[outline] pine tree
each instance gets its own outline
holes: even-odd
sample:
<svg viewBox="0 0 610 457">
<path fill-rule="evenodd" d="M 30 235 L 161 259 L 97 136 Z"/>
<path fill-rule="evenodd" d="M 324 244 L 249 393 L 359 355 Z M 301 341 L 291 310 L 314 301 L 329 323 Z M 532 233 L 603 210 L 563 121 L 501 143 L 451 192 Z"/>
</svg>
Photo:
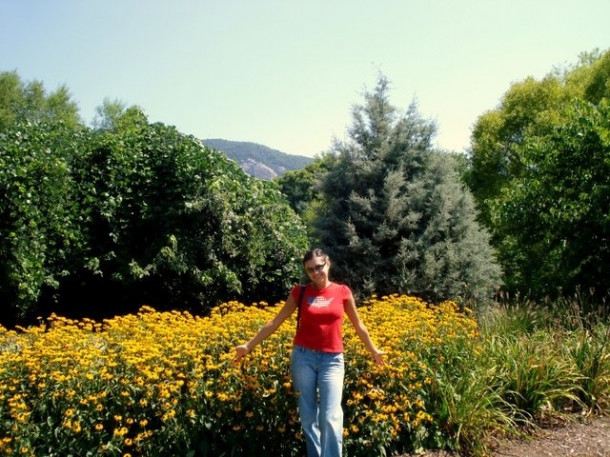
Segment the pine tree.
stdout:
<svg viewBox="0 0 610 457">
<path fill-rule="evenodd" d="M 314 224 L 316 236 L 333 260 L 333 270 L 336 279 L 345 282 L 362 295 L 402 292 L 414 294 L 430 299 L 465 297 L 480 300 L 488 298 L 500 283 L 500 269 L 495 261 L 489 242 L 489 236 L 476 222 L 476 212 L 472 197 L 462 184 L 457 171 L 457 162 L 450 154 L 433 151 L 432 141 L 436 131 L 435 123 L 422 118 L 415 103 L 411 104 L 404 115 L 400 116 L 388 99 L 389 81 L 381 75 L 373 93 L 366 92 L 364 104 L 355 107 L 347 141 L 334 143 L 333 151 L 337 156 L 337 164 L 322 178 L 321 187 L 323 205 Z"/>
</svg>

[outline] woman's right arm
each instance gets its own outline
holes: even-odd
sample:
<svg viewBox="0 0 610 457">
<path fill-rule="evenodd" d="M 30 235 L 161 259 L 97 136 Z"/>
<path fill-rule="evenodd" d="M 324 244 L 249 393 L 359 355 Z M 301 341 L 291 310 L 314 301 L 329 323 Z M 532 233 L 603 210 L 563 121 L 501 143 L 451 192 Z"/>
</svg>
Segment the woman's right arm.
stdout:
<svg viewBox="0 0 610 457">
<path fill-rule="evenodd" d="M 254 336 L 251 340 L 246 343 L 235 348 L 235 353 L 234 362 L 239 363 L 247 354 L 251 352 L 254 347 L 260 343 L 276 331 L 279 326 L 296 310 L 296 303 L 291 293 L 287 298 L 284 305 L 273 319 L 267 322 Z"/>
</svg>

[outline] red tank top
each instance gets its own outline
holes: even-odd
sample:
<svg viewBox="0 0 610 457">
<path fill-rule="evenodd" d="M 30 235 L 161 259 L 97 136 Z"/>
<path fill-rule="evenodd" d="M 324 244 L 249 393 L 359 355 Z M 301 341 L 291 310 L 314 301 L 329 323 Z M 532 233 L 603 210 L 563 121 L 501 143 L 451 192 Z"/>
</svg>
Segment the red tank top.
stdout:
<svg viewBox="0 0 610 457">
<path fill-rule="evenodd" d="M 351 295 L 351 291 L 348 286 L 332 283 L 324 289 L 315 289 L 310 283 L 306 286 L 301 305 L 300 322 L 293 343 L 306 348 L 320 351 L 336 353 L 343 352 L 342 329 L 343 318 L 346 302 Z M 301 286 L 296 286 L 291 291 L 294 301 L 298 301 Z"/>
</svg>

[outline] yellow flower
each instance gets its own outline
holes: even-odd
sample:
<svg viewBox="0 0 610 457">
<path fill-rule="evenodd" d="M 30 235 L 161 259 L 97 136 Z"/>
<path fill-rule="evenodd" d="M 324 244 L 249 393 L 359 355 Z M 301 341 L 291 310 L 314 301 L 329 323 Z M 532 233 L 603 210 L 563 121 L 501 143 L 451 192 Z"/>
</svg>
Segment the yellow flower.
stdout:
<svg viewBox="0 0 610 457">
<path fill-rule="evenodd" d="M 0 346 L 9 338 L 21 350 L 0 352 L 0 405 L 13 421 L 13 433 L 18 437 L 24 424 L 33 419 L 29 406 L 35 402 L 52 402 L 67 407 L 59 420 L 66 429 L 79 430 L 85 424 L 94 424 L 94 431 L 103 432 L 102 413 L 110 414 L 115 427 L 107 427 L 127 445 L 128 440 L 139 445 L 149 438 L 153 447 L 156 432 L 167 425 L 158 422 L 175 418 L 177 426 L 197 412 L 235 425 L 236 430 L 267 430 L 264 422 L 252 421 L 254 417 L 280 413 L 286 424 L 271 431 L 277 435 L 298 425 L 298 415 L 291 405 L 296 395 L 287 376 L 294 326 L 284 325 L 238 368 L 232 364 L 230 347 L 237 344 L 274 316 L 282 304 L 255 303 L 251 308 L 235 301 L 222 304 L 203 317 L 181 312 L 159 312 L 145 306 L 136 314 L 121 316 L 98 323 L 88 320 L 75 321 L 56 316 L 49 318 L 45 331 L 18 330 L 9 336 L 0 328 Z M 345 320 L 344 343 L 352 372 L 346 378 L 347 405 L 355 419 L 343 433 L 368 435 L 382 432 L 386 436 L 398 435 L 414 420 L 426 425 L 432 418 L 424 409 L 423 401 L 434 378 L 432 370 L 442 357 L 432 361 L 421 348 L 428 345 L 433 355 L 442 346 L 457 340 L 469 340 L 467 347 L 480 348 L 477 322 L 449 301 L 434 306 L 415 297 L 394 294 L 381 297 L 372 297 L 358 310 L 373 339 L 392 362 L 381 369 L 371 366 L 370 358 L 350 323 Z M 30 399 L 22 394 L 22 381 L 28 384 L 26 392 L 36 392 Z M 110 413 L 105 398 L 119 399 Z M 23 379 L 14 375 L 15 366 L 27 374 Z M 270 397 L 267 404 L 258 402 L 264 395 Z"/>
<path fill-rule="evenodd" d="M 76 433 L 80 433 L 82 429 L 79 421 L 75 421 L 74 423 L 73 421 L 72 428 L 71 426 L 73 432 Z"/>
<path fill-rule="evenodd" d="M 120 427 L 122 428 L 114 429 L 113 434 L 113 435 L 118 436 L 120 437 L 125 435 L 128 433 L 128 429 L 125 427 Z"/>
</svg>

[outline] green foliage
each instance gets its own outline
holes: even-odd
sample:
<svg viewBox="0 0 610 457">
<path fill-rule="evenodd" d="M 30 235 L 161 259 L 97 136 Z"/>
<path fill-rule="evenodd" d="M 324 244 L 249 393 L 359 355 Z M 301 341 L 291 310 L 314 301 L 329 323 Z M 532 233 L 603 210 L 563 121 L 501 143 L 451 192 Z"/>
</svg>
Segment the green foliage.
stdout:
<svg viewBox="0 0 610 457">
<path fill-rule="evenodd" d="M 222 154 L 205 148 L 199 141 L 161 124 L 150 125 L 142 112 L 134 106 L 115 117 L 107 128 L 94 131 L 69 129 L 62 124 L 44 123 L 21 125 L 6 130 L 0 135 L 1 250 L 0 269 L 3 273 L 0 291 L 9 321 L 16 318 L 20 320 L 55 311 L 73 315 L 103 316 L 130 311 L 144 303 L 163 308 L 181 308 L 203 313 L 223 300 L 237 298 L 247 302 L 261 296 L 278 301 L 300 276 L 300 258 L 306 247 L 305 230 L 299 218 L 286 203 L 276 184 L 250 178 Z"/>
<path fill-rule="evenodd" d="M 291 212 L 275 185 L 248 177 L 236 165 L 221 154 L 207 149 L 196 139 L 179 134 L 175 129 L 159 124 L 138 123 L 132 113 L 132 122 L 120 124 L 116 132 L 101 132 L 96 136 L 90 157 L 85 160 L 85 164 L 97 164 L 89 173 L 90 191 L 86 197 L 94 202 L 90 215 L 89 227 L 91 252 L 87 264 L 96 266 L 91 275 L 107 278 L 129 296 L 132 306 L 145 303 L 164 308 L 175 307 L 201 312 L 228 298 L 239 298 L 247 301 L 258 295 L 278 300 L 298 277 L 298 258 L 306 246 L 303 229 L 299 219 Z M 92 281 L 103 289 L 109 285 L 105 282 Z"/>
<path fill-rule="evenodd" d="M 83 247 L 84 237 L 80 220 L 81 214 L 76 204 L 77 190 L 71 167 L 71 156 L 77 152 L 83 132 L 67 128 L 62 124 L 19 124 L 5 128 L 0 134 L 0 272 L 0 300 L 3 315 L 23 318 L 38 301 L 43 287 L 55 289 L 72 268 L 75 251 Z"/>
<path fill-rule="evenodd" d="M 109 98 L 105 98 L 102 104 L 96 108 L 96 115 L 92 123 L 94 128 L 98 130 L 115 130 L 118 126 L 118 124 L 124 116 L 127 109 L 126 105 L 122 102 L 118 100 L 110 100 Z"/>
<path fill-rule="evenodd" d="M 597 289 L 602 295 L 608 291 L 606 282 L 610 260 L 610 242 L 608 206 L 610 202 L 610 103 L 603 99 L 598 106 L 577 101 L 565 111 L 565 121 L 543 137 L 530 138 L 524 143 L 522 156 L 527 170 L 518 178 L 514 178 L 503 189 L 500 196 L 491 204 L 491 213 L 503 258 L 512 261 L 511 286 L 519 281 L 528 285 L 535 293 L 553 293 L 558 287 L 572 293 L 578 286 Z"/>
<path fill-rule="evenodd" d="M 610 126 L 609 122 L 610 70 L 610 51 L 601 56 L 584 59 L 582 64 L 562 74 L 556 72 L 539 81 L 529 78 L 513 85 L 505 95 L 499 108 L 480 117 L 474 130 L 471 166 L 466 177 L 481 210 L 483 220 L 489 226 L 506 274 L 505 281 L 510 292 L 531 293 L 535 296 L 554 295 L 562 291 L 572 294 L 578 287 L 596 290 L 599 297 L 606 295 L 609 259 L 608 208 L 610 201 Z"/>
<path fill-rule="evenodd" d="M 349 131 L 351 141 L 335 144 L 336 163 L 322 178 L 320 201 L 314 222 L 315 234 L 334 260 L 334 274 L 357 291 L 365 294 L 401 291 L 431 298 L 464 297 L 485 301 L 499 284 L 500 271 L 494 260 L 487 233 L 478 225 L 473 200 L 460 182 L 454 156 L 432 151 L 431 141 L 435 132 L 434 124 L 421 118 L 415 105 L 411 105 L 404 116 L 397 116 L 388 99 L 388 81 L 381 76 L 374 92 L 365 94 L 365 104 L 354 109 L 354 122 Z"/>
<path fill-rule="evenodd" d="M 582 406 L 587 414 L 599 413 L 607 409 L 610 384 L 610 334 L 607 322 L 607 311 L 601 305 L 593 306 L 595 296 L 579 292 L 571 297 L 562 297 L 551 302 L 547 299 L 541 302 L 515 300 L 510 305 L 504 304 L 486 312 L 481 324 L 484 333 L 488 335 L 509 335 L 528 340 L 536 337 L 554 335 L 549 340 L 549 346 L 554 343 L 555 349 L 559 348 L 559 359 L 569 361 L 573 375 L 574 392 L 578 399 L 575 403 Z M 509 352 L 502 348 L 499 352 Z"/>
<path fill-rule="evenodd" d="M 33 123 L 55 121 L 60 121 L 69 126 L 74 127 L 80 124 L 77 104 L 73 101 L 66 86 L 60 86 L 53 92 L 47 94 L 41 81 L 23 82 L 16 72 L 0 72 L 0 132 L 12 125 L 29 122 Z"/>
<path fill-rule="evenodd" d="M 337 162 L 337 157 L 332 154 L 323 154 L 305 167 L 299 170 L 289 171 L 283 175 L 275 179 L 281 191 L 286 197 L 291 207 L 302 219 L 308 231 L 308 235 L 312 245 L 316 245 L 317 243 L 313 228 L 316 219 L 320 208 L 324 206 L 320 191 L 320 183 L 322 178 L 328 171 L 334 167 Z"/>
<path fill-rule="evenodd" d="M 481 327 L 483 332 L 488 334 L 509 335 L 515 334 L 529 336 L 538 331 L 546 331 L 554 323 L 549 318 L 549 310 L 530 301 L 525 302 L 517 300 L 516 304 L 505 301 L 498 303 L 483 312 L 484 317 L 481 321 Z"/>
</svg>

